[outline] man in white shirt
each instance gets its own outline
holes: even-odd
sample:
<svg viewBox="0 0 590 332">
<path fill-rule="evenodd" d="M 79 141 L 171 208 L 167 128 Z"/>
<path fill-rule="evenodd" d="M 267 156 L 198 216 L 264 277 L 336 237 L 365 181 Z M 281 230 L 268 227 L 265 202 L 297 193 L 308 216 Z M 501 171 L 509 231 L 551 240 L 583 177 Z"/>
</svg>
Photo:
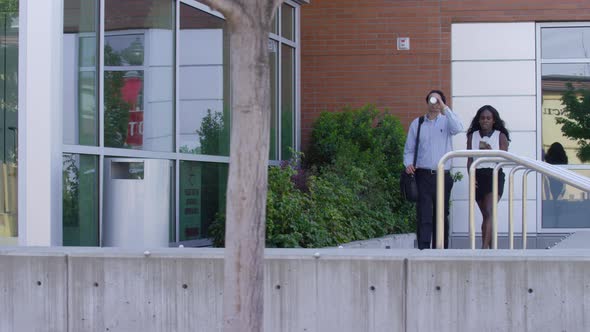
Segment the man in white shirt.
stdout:
<svg viewBox="0 0 590 332">
<path fill-rule="evenodd" d="M 453 150 L 452 143 L 452 137 L 463 130 L 463 125 L 457 116 L 446 104 L 446 99 L 443 92 L 438 90 L 432 90 L 426 95 L 427 113 L 421 126 L 418 146 L 416 146 L 416 138 L 418 130 L 419 118 L 415 119 L 410 126 L 404 150 L 404 165 L 406 169 L 406 173 L 415 175 L 418 188 L 418 200 L 416 205 L 417 217 L 417 239 L 419 249 L 430 248 L 432 243 L 436 243 L 436 173 L 438 162 L 444 154 Z M 450 193 L 453 185 L 453 181 L 450 175 L 450 160 L 445 163 L 445 233 L 444 246 L 448 249 L 449 225 L 449 207 Z M 416 165 L 413 164 L 414 158 L 414 153 L 417 148 L 417 154 Z"/>
</svg>

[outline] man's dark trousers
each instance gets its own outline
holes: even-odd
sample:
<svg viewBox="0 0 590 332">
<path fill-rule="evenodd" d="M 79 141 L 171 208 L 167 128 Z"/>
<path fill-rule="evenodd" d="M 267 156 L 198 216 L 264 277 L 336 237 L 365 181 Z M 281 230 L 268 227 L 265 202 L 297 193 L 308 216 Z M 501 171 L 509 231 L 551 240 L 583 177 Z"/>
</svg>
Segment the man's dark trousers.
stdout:
<svg viewBox="0 0 590 332">
<path fill-rule="evenodd" d="M 436 245 L 436 171 L 421 169 L 417 169 L 415 173 L 419 194 L 416 206 L 417 216 L 417 239 L 419 249 L 424 249 L 431 248 L 431 242 L 434 249 Z M 445 171 L 445 181 L 444 200 L 445 204 L 444 211 L 444 247 L 448 249 L 449 235 L 449 207 L 450 195 L 453 184 L 449 171 Z"/>
</svg>

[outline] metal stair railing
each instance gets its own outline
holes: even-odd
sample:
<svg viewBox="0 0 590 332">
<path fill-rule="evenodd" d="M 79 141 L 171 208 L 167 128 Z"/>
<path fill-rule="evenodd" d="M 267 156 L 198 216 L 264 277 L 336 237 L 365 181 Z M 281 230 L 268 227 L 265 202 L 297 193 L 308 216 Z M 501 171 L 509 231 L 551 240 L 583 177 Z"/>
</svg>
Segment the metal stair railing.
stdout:
<svg viewBox="0 0 590 332">
<path fill-rule="evenodd" d="M 510 249 L 513 249 L 513 187 L 514 173 L 519 170 L 525 170 L 523 176 L 522 231 L 523 249 L 526 249 L 526 187 L 528 174 L 533 171 L 554 178 L 583 191 L 590 192 L 590 178 L 578 174 L 564 168 L 531 158 L 521 157 L 509 152 L 498 150 L 456 150 L 446 154 L 440 159 L 437 168 L 436 227 L 437 231 L 436 238 L 436 248 L 442 249 L 444 241 L 444 165 L 447 160 L 460 157 L 475 158 L 469 169 L 469 232 L 471 249 L 475 249 L 475 229 L 474 225 L 475 213 L 475 170 L 478 164 L 484 162 L 496 162 L 493 173 L 492 185 L 493 191 L 492 234 L 492 248 L 497 250 L 497 239 L 498 235 L 497 224 L 498 172 L 501 166 L 515 166 L 511 171 L 509 177 L 509 231 Z"/>
</svg>

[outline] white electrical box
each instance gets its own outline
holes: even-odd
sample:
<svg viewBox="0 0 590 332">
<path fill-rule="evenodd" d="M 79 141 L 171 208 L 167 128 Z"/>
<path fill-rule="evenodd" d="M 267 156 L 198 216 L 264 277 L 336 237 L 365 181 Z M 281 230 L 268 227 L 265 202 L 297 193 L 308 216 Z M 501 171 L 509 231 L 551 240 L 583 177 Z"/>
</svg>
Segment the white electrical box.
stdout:
<svg viewBox="0 0 590 332">
<path fill-rule="evenodd" d="M 408 37 L 398 37 L 397 40 L 397 49 L 400 50 L 409 50 L 410 48 L 410 38 Z"/>
</svg>

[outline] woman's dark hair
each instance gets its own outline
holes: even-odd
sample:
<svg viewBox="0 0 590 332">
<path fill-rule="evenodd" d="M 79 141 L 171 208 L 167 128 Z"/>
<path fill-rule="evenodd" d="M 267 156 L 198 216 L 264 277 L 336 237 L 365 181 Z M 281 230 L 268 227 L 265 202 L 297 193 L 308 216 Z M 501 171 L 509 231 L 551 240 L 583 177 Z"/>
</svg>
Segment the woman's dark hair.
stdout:
<svg viewBox="0 0 590 332">
<path fill-rule="evenodd" d="M 545 160 L 547 163 L 554 164 L 568 164 L 568 159 L 565 151 L 563 146 L 559 142 L 556 142 L 552 143 L 547 152 L 545 155 Z"/>
<path fill-rule="evenodd" d="M 479 131 L 481 128 L 479 122 L 480 117 L 482 112 L 487 111 L 491 112 L 494 120 L 493 129 L 505 134 L 509 142 L 510 140 L 509 133 L 505 126 L 504 121 L 500 117 L 499 112 L 493 107 L 489 105 L 485 105 L 480 107 L 477 112 L 473 119 L 467 132 L 468 136 L 474 132 Z"/>
<path fill-rule="evenodd" d="M 446 98 L 443 92 L 439 90 L 431 90 L 426 96 L 425 101 L 426 99 L 426 103 L 429 103 L 429 97 L 432 93 L 436 93 L 439 94 L 444 104 L 445 103 L 446 105 Z"/>
</svg>

